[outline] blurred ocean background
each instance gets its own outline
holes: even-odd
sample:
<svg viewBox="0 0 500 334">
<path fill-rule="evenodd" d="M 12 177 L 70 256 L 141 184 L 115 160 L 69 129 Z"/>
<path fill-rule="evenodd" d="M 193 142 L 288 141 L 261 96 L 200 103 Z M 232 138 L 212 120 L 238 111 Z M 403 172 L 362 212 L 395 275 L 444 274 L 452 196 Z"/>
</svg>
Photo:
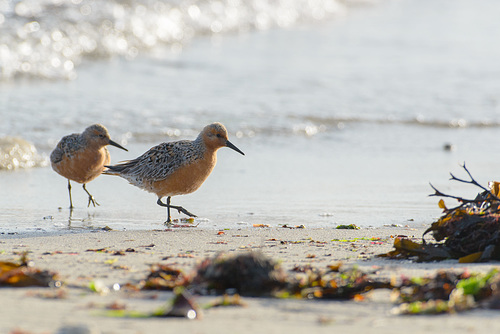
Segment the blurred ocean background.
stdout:
<svg viewBox="0 0 500 334">
<path fill-rule="evenodd" d="M 156 205 L 156 197 L 127 184 L 126 180 L 105 175 L 86 185 L 102 206 L 87 209 L 87 197 L 79 185 L 73 182 L 73 198 L 76 208 L 69 220 L 67 181 L 49 168 L 48 156 L 62 136 L 84 130 L 89 124 L 104 123 L 114 140 L 129 148 L 129 153 L 110 147 L 113 162 L 134 158 L 159 142 L 194 138 L 206 124 L 219 120 L 229 129 L 231 141 L 247 154 L 243 157 L 228 149 L 219 150 L 216 169 L 198 192 L 173 198 L 171 203 L 183 206 L 199 216 L 199 228 L 238 228 L 257 224 L 326 227 L 352 223 L 363 227 L 432 223 L 441 213 L 428 182 L 445 192 L 472 198 L 480 189 L 448 181 L 449 172 L 466 177 L 460 166 L 464 162 L 481 184 L 500 179 L 499 127 L 500 117 L 500 3 L 492 0 L 356 0 L 108 0 L 0 0 L 0 233 L 80 231 L 108 226 L 114 229 L 164 229 L 165 209 Z"/>
</svg>

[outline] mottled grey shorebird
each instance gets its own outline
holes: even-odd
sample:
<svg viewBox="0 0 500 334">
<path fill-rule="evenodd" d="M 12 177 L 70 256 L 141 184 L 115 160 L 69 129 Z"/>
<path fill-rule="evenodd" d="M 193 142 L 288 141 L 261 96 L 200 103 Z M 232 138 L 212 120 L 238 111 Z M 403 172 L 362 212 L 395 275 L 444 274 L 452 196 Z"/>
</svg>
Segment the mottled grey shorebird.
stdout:
<svg viewBox="0 0 500 334">
<path fill-rule="evenodd" d="M 50 158 L 53 170 L 64 177 L 68 179 L 68 187 L 70 202 L 70 209 L 73 209 L 70 180 L 83 184 L 83 188 L 89 197 L 88 205 L 93 204 L 94 206 L 99 205 L 93 196 L 86 190 L 86 184 L 99 176 L 106 167 L 103 166 L 110 163 L 110 154 L 106 147 L 108 145 L 113 145 L 126 151 L 128 150 L 110 139 L 110 135 L 105 127 L 99 124 L 95 124 L 86 128 L 82 134 L 73 134 L 63 137 L 52 152 Z"/>
<path fill-rule="evenodd" d="M 243 155 L 245 154 L 229 141 L 226 128 L 221 123 L 214 123 L 206 126 L 195 140 L 184 140 L 173 142 L 162 143 L 152 148 L 137 158 L 107 167 L 103 174 L 117 175 L 127 180 L 132 184 L 151 193 L 155 193 L 158 197 L 157 204 L 167 208 L 167 223 L 171 223 L 170 207 L 191 217 L 197 217 L 180 206 L 174 206 L 170 204 L 171 196 L 188 194 L 197 190 L 212 172 L 217 160 L 216 151 L 222 147 L 228 147 Z M 166 204 L 160 200 L 166 196 Z"/>
</svg>

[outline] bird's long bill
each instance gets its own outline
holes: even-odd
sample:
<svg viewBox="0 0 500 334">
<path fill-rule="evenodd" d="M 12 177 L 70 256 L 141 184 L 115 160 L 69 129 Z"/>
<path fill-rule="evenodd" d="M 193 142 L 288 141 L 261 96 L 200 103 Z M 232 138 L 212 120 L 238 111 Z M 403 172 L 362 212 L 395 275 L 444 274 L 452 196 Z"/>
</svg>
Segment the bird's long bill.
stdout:
<svg viewBox="0 0 500 334">
<path fill-rule="evenodd" d="M 114 140 L 109 140 L 109 145 L 111 145 L 117 147 L 126 151 L 128 151 L 128 150 L 119 144 L 113 141 Z"/>
<path fill-rule="evenodd" d="M 230 148 L 243 155 L 246 155 L 233 144 L 228 140 L 226 143 L 226 146 Z"/>
</svg>

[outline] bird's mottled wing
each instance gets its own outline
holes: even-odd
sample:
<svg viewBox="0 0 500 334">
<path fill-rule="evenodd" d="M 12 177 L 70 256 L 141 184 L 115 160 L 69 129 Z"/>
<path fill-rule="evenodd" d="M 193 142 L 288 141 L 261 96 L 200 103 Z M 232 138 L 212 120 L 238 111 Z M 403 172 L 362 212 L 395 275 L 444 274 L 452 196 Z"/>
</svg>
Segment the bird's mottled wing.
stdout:
<svg viewBox="0 0 500 334">
<path fill-rule="evenodd" d="M 152 148 L 137 158 L 123 163 L 108 167 L 111 172 L 117 172 L 123 176 L 127 175 L 137 180 L 146 180 L 154 181 L 163 180 L 180 167 L 186 165 L 203 156 L 203 151 L 191 141 L 180 141 L 160 144 Z"/>
<path fill-rule="evenodd" d="M 81 144 L 79 140 L 79 134 L 72 134 L 63 137 L 59 142 L 56 147 L 51 154 L 50 159 L 52 163 L 57 163 L 61 161 L 65 155 L 70 158 L 74 155 L 73 154 L 81 148 Z"/>
</svg>

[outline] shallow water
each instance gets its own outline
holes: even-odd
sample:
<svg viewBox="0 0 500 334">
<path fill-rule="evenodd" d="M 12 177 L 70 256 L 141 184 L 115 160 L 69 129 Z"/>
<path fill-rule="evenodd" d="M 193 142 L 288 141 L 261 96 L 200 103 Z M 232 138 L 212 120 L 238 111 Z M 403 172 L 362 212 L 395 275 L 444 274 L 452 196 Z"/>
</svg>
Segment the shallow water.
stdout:
<svg viewBox="0 0 500 334">
<path fill-rule="evenodd" d="M 90 123 L 101 122 L 107 126 L 113 138 L 128 147 L 129 153 L 110 148 L 113 161 L 134 158 L 158 142 L 183 138 L 194 138 L 205 124 L 219 120 L 229 128 L 231 141 L 247 154 L 243 157 L 225 149 L 219 151 L 218 165 L 203 187 L 194 194 L 172 198 L 174 202 L 201 216 L 200 227 L 213 228 L 247 226 L 255 223 L 305 225 L 309 227 L 353 223 L 363 226 L 381 226 L 385 224 L 430 223 L 440 214 L 436 198 L 430 197 L 430 181 L 444 191 L 471 197 L 479 190 L 448 181 L 448 171 L 465 176 L 459 165 L 465 161 L 480 183 L 500 179 L 497 171 L 498 159 L 494 144 L 500 124 L 500 75 L 498 35 L 500 24 L 494 14 L 500 7 L 496 2 L 401 0 L 350 9 L 345 17 L 336 16 L 322 22 L 294 24 L 285 28 L 195 37 L 180 52 L 156 48 L 148 54 L 131 60 L 121 58 L 86 60 L 75 70 L 79 78 L 72 80 L 14 79 L 0 83 L 0 133 L 22 137 L 34 142 L 40 154 L 47 156 L 62 135 L 83 130 Z M 68 203 L 66 181 L 48 167 L 0 173 L 0 232 L 45 231 L 67 231 L 69 218 Z M 74 230 L 109 226 L 116 229 L 162 229 L 166 211 L 155 204 L 155 196 L 128 185 L 126 180 L 103 175 L 87 186 L 102 205 L 97 208 L 85 208 L 87 200 L 79 185 L 74 184 L 73 191 L 76 206 L 70 226 Z M 444 150 L 445 144 L 453 144 L 454 151 Z"/>
</svg>

